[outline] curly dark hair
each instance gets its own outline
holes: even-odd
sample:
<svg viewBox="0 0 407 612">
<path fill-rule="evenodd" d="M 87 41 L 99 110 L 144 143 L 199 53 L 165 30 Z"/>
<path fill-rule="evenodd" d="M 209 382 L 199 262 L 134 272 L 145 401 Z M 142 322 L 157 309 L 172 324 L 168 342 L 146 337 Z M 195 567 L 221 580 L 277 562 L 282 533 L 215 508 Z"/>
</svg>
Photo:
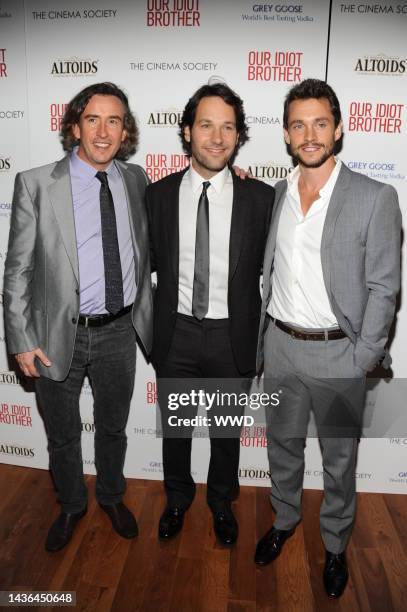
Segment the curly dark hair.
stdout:
<svg viewBox="0 0 407 612">
<path fill-rule="evenodd" d="M 83 89 L 70 101 L 65 112 L 62 122 L 60 134 L 60 139 L 64 150 L 70 152 L 79 142 L 73 134 L 72 130 L 73 126 L 79 124 L 79 119 L 92 96 L 97 95 L 109 95 L 117 97 L 122 102 L 125 111 L 124 118 L 124 128 L 127 133 L 127 137 L 123 142 L 115 157 L 121 160 L 126 160 L 135 153 L 138 143 L 138 129 L 135 118 L 131 112 L 126 94 L 112 82 L 104 82 L 91 85 Z"/>
<path fill-rule="evenodd" d="M 248 131 L 242 99 L 230 88 L 224 83 L 205 84 L 199 88 L 188 101 L 184 109 L 180 124 L 179 135 L 181 139 L 184 151 L 191 156 L 191 144 L 185 140 L 184 130 L 188 126 L 191 130 L 194 123 L 198 105 L 201 100 L 206 97 L 221 97 L 225 103 L 233 107 L 235 113 L 236 123 L 236 127 L 239 137 L 234 154 L 234 156 L 242 145 L 249 140 Z"/>
<path fill-rule="evenodd" d="M 341 120 L 341 112 L 339 100 L 331 87 L 324 81 L 310 78 L 303 81 L 293 87 L 289 90 L 284 102 L 283 125 L 286 130 L 288 127 L 288 113 L 290 103 L 296 100 L 306 100 L 312 98 L 318 99 L 323 98 L 328 100 L 334 119 L 335 127 L 337 127 Z"/>
</svg>

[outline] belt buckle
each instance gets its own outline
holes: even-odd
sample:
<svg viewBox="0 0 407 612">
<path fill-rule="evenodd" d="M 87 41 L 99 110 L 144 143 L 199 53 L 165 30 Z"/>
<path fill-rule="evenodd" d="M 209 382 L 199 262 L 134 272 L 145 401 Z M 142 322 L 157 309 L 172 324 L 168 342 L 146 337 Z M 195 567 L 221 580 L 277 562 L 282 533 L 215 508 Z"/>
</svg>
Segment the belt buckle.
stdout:
<svg viewBox="0 0 407 612">
<path fill-rule="evenodd" d="M 87 315 L 85 315 L 85 328 L 88 328 L 89 327 L 89 323 L 88 322 L 90 317 Z"/>
</svg>

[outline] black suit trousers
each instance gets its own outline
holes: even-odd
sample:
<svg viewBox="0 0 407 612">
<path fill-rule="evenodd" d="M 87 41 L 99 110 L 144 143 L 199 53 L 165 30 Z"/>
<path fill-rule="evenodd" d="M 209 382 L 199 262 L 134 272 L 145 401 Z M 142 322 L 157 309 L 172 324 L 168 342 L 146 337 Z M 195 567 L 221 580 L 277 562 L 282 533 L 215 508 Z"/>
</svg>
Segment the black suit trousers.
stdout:
<svg viewBox="0 0 407 612">
<path fill-rule="evenodd" d="M 164 481 L 167 497 L 168 505 L 187 509 L 192 502 L 195 494 L 195 484 L 191 474 L 191 455 L 193 427 L 183 428 L 182 437 L 172 432 L 168 435 L 168 417 L 175 414 L 169 408 L 168 401 L 169 379 L 175 379 L 171 389 L 189 393 L 202 380 L 201 388 L 214 385 L 214 379 L 218 379 L 221 386 L 221 379 L 241 379 L 232 351 L 229 328 L 229 319 L 206 319 L 199 321 L 193 317 L 178 314 L 171 345 L 166 360 L 157 367 L 158 396 L 163 426 L 163 459 Z M 239 490 L 238 474 L 240 445 L 239 430 L 231 437 L 224 438 L 212 435 L 213 430 L 209 427 L 211 450 L 207 482 L 207 501 L 212 511 L 217 512 L 229 507 Z M 197 407 L 191 406 L 182 411 L 192 417 L 197 413 Z"/>
</svg>

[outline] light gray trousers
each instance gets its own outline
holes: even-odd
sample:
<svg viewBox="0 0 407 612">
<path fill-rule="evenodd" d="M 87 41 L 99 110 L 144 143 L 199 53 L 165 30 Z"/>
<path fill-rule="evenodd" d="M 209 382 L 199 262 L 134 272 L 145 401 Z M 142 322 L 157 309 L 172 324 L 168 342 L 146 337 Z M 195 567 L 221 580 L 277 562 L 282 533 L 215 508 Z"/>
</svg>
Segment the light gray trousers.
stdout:
<svg viewBox="0 0 407 612">
<path fill-rule="evenodd" d="M 320 529 L 325 548 L 332 553 L 338 554 L 345 549 L 352 530 L 356 509 L 355 470 L 358 438 L 363 414 L 365 394 L 365 373 L 353 363 L 354 346 L 348 338 L 322 341 L 313 341 L 296 339 L 280 329 L 270 320 L 265 339 L 265 390 L 270 393 L 279 392 L 279 406 L 267 408 L 268 451 L 272 484 L 271 501 L 276 512 L 275 529 L 292 529 L 301 519 L 301 499 L 304 471 L 304 450 L 310 411 L 314 414 L 317 431 L 307 435 L 318 435 L 321 447 L 323 466 L 324 497 L 320 512 Z"/>
</svg>

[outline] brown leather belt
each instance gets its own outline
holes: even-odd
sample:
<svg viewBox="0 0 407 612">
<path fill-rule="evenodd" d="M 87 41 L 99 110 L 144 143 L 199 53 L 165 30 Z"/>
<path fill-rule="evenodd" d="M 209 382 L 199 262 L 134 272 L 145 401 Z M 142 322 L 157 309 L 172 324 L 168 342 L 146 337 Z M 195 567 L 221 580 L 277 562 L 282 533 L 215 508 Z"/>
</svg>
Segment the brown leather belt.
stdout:
<svg viewBox="0 0 407 612">
<path fill-rule="evenodd" d="M 78 320 L 78 324 L 87 327 L 98 327 L 103 326 L 123 316 L 131 311 L 133 305 L 129 305 L 124 308 L 114 315 L 110 314 L 92 315 L 80 314 Z"/>
<path fill-rule="evenodd" d="M 304 340 L 317 341 L 321 341 L 346 338 L 346 334 L 340 329 L 312 332 L 307 331 L 290 327 L 281 321 L 273 318 L 272 319 L 277 327 L 294 338 Z"/>
</svg>

